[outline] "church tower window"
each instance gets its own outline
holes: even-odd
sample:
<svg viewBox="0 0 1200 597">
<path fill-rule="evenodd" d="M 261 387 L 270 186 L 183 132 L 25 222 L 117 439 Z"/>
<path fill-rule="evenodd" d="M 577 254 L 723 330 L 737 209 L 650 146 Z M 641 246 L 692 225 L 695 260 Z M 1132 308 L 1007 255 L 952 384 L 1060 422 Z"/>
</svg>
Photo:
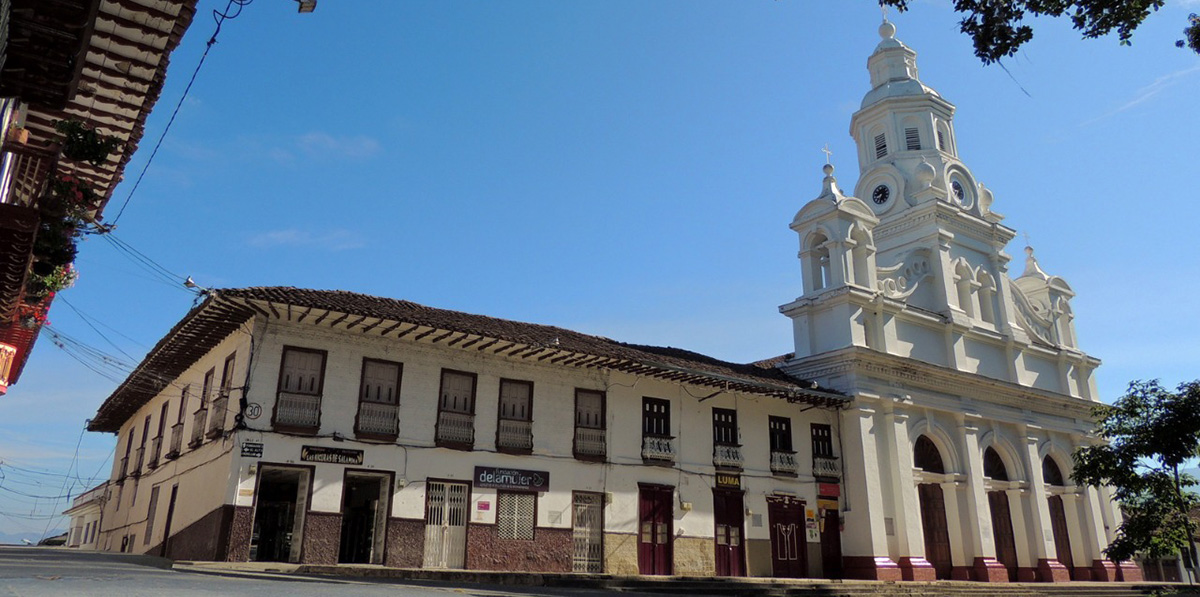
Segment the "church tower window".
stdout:
<svg viewBox="0 0 1200 597">
<path fill-rule="evenodd" d="M 881 132 L 874 135 L 875 153 L 876 160 L 887 156 L 887 147 L 885 134 Z"/>
<path fill-rule="evenodd" d="M 946 146 L 945 139 L 945 135 L 943 130 L 938 130 L 937 135 L 938 149 L 944 152 L 947 151 Z"/>
<path fill-rule="evenodd" d="M 907 127 L 905 130 L 905 135 L 906 149 L 912 151 L 921 150 L 919 131 L 918 127 Z"/>
</svg>

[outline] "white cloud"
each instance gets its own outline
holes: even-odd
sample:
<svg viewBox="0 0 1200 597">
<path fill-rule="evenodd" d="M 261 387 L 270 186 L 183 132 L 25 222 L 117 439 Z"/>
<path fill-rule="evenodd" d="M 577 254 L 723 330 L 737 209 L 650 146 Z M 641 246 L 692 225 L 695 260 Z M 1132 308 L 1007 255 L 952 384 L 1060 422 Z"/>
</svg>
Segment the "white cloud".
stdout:
<svg viewBox="0 0 1200 597">
<path fill-rule="evenodd" d="M 318 233 L 293 228 L 287 229 L 267 231 L 251 236 L 247 241 L 250 246 L 263 248 L 284 247 L 305 247 L 339 251 L 363 248 L 367 244 L 365 238 L 356 232 L 344 229 L 335 229 Z"/>
<path fill-rule="evenodd" d="M 1159 77 L 1151 83 L 1139 89 L 1130 100 L 1119 107 L 1099 117 L 1083 122 L 1080 126 L 1086 126 L 1128 110 L 1153 98 L 1166 89 L 1174 85 L 1184 78 L 1200 71 L 1200 64 L 1192 67 L 1179 70 Z M 1194 0 L 1199 4 L 1200 0 Z"/>
<path fill-rule="evenodd" d="M 363 136 L 338 137 L 322 132 L 311 132 L 297 138 L 297 144 L 301 150 L 311 155 L 327 156 L 331 154 L 343 157 L 354 158 L 363 158 L 372 156 L 380 151 L 380 143 L 371 137 Z"/>
</svg>

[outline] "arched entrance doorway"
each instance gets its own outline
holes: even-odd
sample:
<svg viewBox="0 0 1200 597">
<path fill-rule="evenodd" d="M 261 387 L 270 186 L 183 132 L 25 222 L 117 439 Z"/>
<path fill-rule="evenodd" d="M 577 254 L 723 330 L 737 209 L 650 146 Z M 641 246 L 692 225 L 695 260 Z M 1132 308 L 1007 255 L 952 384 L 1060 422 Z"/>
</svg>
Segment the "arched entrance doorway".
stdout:
<svg viewBox="0 0 1200 597">
<path fill-rule="evenodd" d="M 1007 493 L 1003 490 L 988 491 L 988 498 L 997 560 L 1006 567 L 1010 583 L 1018 579 L 1018 563 L 1014 532 L 1012 527 L 1010 506 Z M 984 476 L 994 481 L 1010 481 L 1004 462 L 994 448 L 988 447 L 985 451 L 983 461 Z"/>
<path fill-rule="evenodd" d="M 934 567 L 936 579 L 950 579 L 952 570 L 951 550 L 942 487 L 936 483 L 922 483 L 917 485 L 925 549 L 926 560 Z M 926 435 L 920 435 L 914 445 L 914 466 L 928 473 L 945 474 L 945 468 L 942 457 L 935 444 Z"/>
<path fill-rule="evenodd" d="M 1056 559 L 1069 571 L 1072 580 L 1076 580 L 1069 533 L 1062 495 L 1053 494 L 1048 497 L 1049 512 L 1056 551 Z M 1058 488 L 1062 488 L 1066 485 L 1064 476 L 1059 466 L 1050 456 L 1045 456 L 1042 464 L 1043 480 L 1045 484 Z"/>
</svg>

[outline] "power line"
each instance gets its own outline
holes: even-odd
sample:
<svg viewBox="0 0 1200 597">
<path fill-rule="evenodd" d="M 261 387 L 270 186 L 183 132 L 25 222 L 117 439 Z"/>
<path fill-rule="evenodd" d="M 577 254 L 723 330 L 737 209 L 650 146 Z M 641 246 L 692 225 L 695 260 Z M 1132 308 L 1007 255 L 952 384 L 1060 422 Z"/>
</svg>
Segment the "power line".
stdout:
<svg viewBox="0 0 1200 597">
<path fill-rule="evenodd" d="M 253 0 L 229 0 L 224 11 L 213 10 L 216 26 L 214 32 L 210 38 L 202 55 L 168 121 L 133 186 L 112 222 L 113 227 L 123 214 L 131 199 L 139 187 L 141 182 L 154 159 L 198 76 L 211 49 L 216 43 L 218 35 L 225 20 L 236 18 L 247 5 L 251 4 Z M 236 11 L 232 10 L 236 7 Z"/>
</svg>

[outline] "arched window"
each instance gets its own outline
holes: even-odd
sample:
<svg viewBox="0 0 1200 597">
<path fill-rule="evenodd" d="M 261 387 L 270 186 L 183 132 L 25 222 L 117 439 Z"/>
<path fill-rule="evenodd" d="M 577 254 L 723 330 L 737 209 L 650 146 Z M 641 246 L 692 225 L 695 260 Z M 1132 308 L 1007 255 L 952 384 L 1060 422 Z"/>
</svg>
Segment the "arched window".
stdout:
<svg viewBox="0 0 1200 597">
<path fill-rule="evenodd" d="M 1004 462 L 994 448 L 988 447 L 985 451 L 983 459 L 984 471 L 984 476 L 993 480 L 1002 481 L 1008 481 L 1009 479 Z"/>
<path fill-rule="evenodd" d="M 808 271 L 811 286 L 814 291 L 829 287 L 831 283 L 831 269 L 830 252 L 827 246 L 828 239 L 823 233 L 816 233 L 810 238 L 808 249 L 809 257 L 807 261 Z"/>
<path fill-rule="evenodd" d="M 1046 456 L 1043 460 L 1042 467 L 1043 475 L 1043 479 L 1046 484 L 1057 486 L 1066 486 L 1064 475 L 1055 461 L 1050 456 Z"/>
<path fill-rule="evenodd" d="M 868 272 L 868 260 L 871 249 L 871 240 L 868 232 L 856 225 L 851 232 L 850 237 L 856 242 L 851 252 L 852 258 L 852 283 L 869 288 L 873 287 Z"/>
<path fill-rule="evenodd" d="M 914 445 L 914 466 L 926 472 L 944 474 L 945 470 L 944 464 L 939 451 L 934 443 L 924 435 L 919 436 Z"/>
</svg>

